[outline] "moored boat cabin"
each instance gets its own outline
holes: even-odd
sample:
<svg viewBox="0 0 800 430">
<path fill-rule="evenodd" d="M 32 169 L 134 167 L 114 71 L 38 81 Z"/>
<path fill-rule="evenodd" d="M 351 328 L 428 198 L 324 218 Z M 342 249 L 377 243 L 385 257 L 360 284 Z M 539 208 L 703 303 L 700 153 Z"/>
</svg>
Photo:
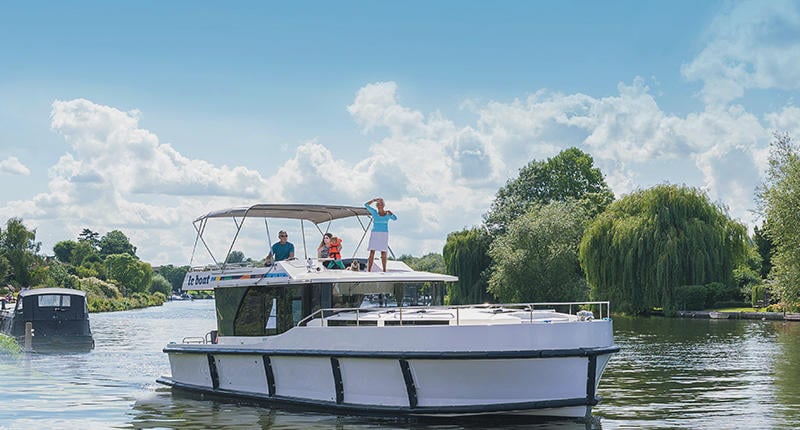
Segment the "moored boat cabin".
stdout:
<svg viewBox="0 0 800 430">
<path fill-rule="evenodd" d="M 34 350 L 43 350 L 53 348 L 64 348 L 86 350 L 93 348 L 94 344 L 90 327 L 88 309 L 85 292 L 78 290 L 59 288 L 41 288 L 24 290 L 19 293 L 14 309 L 7 309 L 0 314 L 0 331 L 22 342 L 26 334 L 26 323 L 31 323 L 32 329 L 32 341 Z"/>
</svg>

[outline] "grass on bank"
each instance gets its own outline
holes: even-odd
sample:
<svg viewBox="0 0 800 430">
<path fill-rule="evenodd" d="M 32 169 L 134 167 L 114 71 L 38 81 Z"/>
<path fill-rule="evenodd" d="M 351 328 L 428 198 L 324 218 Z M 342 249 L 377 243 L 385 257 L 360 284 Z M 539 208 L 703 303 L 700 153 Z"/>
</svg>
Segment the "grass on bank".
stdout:
<svg viewBox="0 0 800 430">
<path fill-rule="evenodd" d="M 18 354 L 22 351 L 21 347 L 17 341 L 12 337 L 0 333 L 0 353 L 7 354 L 7 353 L 14 354 Z"/>
</svg>

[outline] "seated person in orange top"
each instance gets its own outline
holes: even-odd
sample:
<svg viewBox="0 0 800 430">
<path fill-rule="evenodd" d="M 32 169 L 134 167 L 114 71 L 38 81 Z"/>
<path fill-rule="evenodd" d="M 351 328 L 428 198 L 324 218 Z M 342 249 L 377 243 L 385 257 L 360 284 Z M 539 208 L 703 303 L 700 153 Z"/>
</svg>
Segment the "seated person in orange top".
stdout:
<svg viewBox="0 0 800 430">
<path fill-rule="evenodd" d="M 344 269 L 344 266 L 341 260 L 341 252 L 342 240 L 336 236 L 332 236 L 328 244 L 329 258 L 332 258 L 334 260 L 327 266 L 330 268 L 337 267 L 340 269 Z"/>
</svg>

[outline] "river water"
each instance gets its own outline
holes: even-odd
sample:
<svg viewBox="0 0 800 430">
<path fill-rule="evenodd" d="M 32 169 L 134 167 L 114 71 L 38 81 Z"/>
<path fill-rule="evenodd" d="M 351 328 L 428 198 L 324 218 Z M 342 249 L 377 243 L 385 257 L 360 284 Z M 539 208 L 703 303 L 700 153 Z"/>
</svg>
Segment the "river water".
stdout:
<svg viewBox="0 0 800 430">
<path fill-rule="evenodd" d="M 161 351 L 165 344 L 189 336 L 201 336 L 215 327 L 213 300 L 186 302 L 170 302 L 161 307 L 90 315 L 97 348 L 86 354 L 15 355 L 0 351 L 0 429 L 95 429 L 118 428 L 157 429 L 167 428 L 186 429 L 224 428 L 229 429 L 440 429 L 545 429 L 687 428 L 774 429 L 800 427 L 800 323 L 773 321 L 615 318 L 615 340 L 622 349 L 609 363 L 598 393 L 604 399 L 593 411 L 593 419 L 588 422 L 567 421 L 511 421 L 498 417 L 466 420 L 417 420 L 339 416 L 299 410 L 270 408 L 259 403 L 210 400 L 198 396 L 179 394 L 154 382 L 157 377 L 169 373 L 168 358 Z"/>
</svg>

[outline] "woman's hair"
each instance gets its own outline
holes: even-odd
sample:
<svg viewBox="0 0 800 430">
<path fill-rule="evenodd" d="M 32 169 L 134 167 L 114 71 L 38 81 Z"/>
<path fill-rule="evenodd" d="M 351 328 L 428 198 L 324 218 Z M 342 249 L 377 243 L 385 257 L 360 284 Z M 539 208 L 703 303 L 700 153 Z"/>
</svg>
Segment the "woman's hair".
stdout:
<svg viewBox="0 0 800 430">
<path fill-rule="evenodd" d="M 320 247 L 324 246 L 325 242 L 324 243 L 324 238 L 327 237 L 330 239 L 333 237 L 333 234 L 328 232 L 324 234 L 320 244 L 319 247 Z"/>
</svg>

